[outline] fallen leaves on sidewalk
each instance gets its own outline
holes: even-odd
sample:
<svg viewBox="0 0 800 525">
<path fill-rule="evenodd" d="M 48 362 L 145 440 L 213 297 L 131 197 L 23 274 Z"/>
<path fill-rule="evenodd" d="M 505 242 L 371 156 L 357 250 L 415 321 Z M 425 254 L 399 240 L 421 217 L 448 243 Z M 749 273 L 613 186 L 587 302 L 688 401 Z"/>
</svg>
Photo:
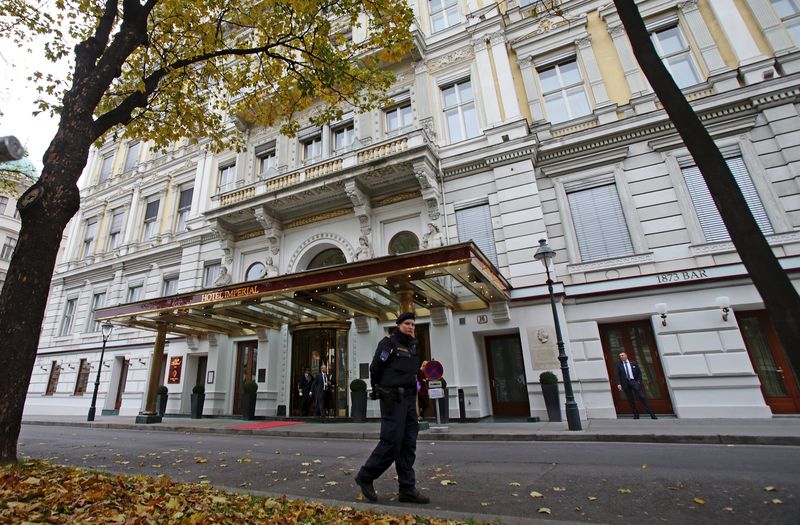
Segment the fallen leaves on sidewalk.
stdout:
<svg viewBox="0 0 800 525">
<path fill-rule="evenodd" d="M 190 524 L 265 523 L 295 524 L 352 523 L 359 524 L 414 525 L 421 523 L 436 525 L 455 525 L 460 522 L 434 518 L 416 518 L 411 515 L 399 516 L 363 511 L 349 507 L 336 507 L 303 501 L 228 493 L 198 484 L 175 482 L 164 476 L 158 477 L 110 475 L 76 468 L 56 466 L 40 461 L 31 461 L 13 465 L 0 466 L 0 501 L 5 502 L 0 508 L 0 523 L 99 523 L 142 524 L 147 523 Z"/>
</svg>

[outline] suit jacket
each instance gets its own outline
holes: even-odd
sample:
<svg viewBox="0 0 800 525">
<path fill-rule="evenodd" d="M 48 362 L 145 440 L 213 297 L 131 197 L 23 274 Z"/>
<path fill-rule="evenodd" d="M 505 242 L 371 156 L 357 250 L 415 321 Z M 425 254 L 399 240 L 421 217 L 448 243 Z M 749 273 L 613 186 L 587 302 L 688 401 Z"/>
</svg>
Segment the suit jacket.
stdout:
<svg viewBox="0 0 800 525">
<path fill-rule="evenodd" d="M 322 397 L 325 392 L 323 378 L 321 371 L 315 378 L 312 384 L 312 389 L 314 396 L 318 399 Z M 327 376 L 327 381 L 328 391 L 331 387 L 331 378 L 330 374 L 326 374 Z"/>
<path fill-rule="evenodd" d="M 629 361 L 634 379 L 632 380 L 628 379 L 625 367 L 622 361 L 618 361 L 616 368 L 617 384 L 622 386 L 623 389 L 632 388 L 637 391 L 640 388 L 642 379 L 641 370 L 637 362 L 633 360 L 629 360 Z"/>
</svg>

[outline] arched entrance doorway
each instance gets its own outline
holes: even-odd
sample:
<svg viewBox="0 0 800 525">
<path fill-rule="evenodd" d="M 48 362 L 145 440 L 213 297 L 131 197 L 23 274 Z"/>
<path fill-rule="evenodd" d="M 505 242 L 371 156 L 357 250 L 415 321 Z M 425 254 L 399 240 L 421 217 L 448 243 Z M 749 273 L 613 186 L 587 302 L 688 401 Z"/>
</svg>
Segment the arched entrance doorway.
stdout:
<svg viewBox="0 0 800 525">
<path fill-rule="evenodd" d="M 292 389 L 290 405 L 290 416 L 297 417 L 303 415 L 303 398 L 300 387 L 304 369 L 308 367 L 315 378 L 319 375 L 322 364 L 326 365 L 330 374 L 331 388 L 326 394 L 325 405 L 327 415 L 335 417 L 348 417 L 348 387 L 349 381 L 347 363 L 349 322 L 321 322 L 303 323 L 291 326 L 292 336 Z M 313 414 L 313 401 L 309 412 Z"/>
</svg>

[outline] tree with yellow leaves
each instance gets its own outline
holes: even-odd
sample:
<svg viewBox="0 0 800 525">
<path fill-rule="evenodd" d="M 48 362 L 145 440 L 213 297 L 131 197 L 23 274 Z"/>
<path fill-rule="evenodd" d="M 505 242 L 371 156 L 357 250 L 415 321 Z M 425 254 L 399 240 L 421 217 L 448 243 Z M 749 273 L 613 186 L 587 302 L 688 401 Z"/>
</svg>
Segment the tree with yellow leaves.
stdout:
<svg viewBox="0 0 800 525">
<path fill-rule="evenodd" d="M 61 118 L 57 132 L 44 155 L 41 177 L 18 201 L 22 227 L 0 300 L 0 462 L 16 462 L 16 447 L 24 403 L 34 362 L 52 274 L 63 230 L 81 205 L 77 184 L 93 144 L 108 138 L 124 137 L 151 140 L 158 148 L 180 139 L 207 140 L 213 148 L 237 147 L 243 139 L 233 125 L 280 125 L 283 132 L 291 135 L 298 127 L 298 114 L 311 111 L 312 122 L 320 123 L 341 115 L 344 107 L 367 110 L 381 104 L 393 78 L 385 66 L 410 52 L 412 13 L 407 3 L 375 0 L 56 0 L 52 5 L 31 0 L 7 0 L 0 5 L 0 34 L 24 47 L 32 37 L 46 38 L 45 55 L 51 61 L 74 59 L 68 79 L 37 74 L 31 79 L 40 94 L 39 109 L 57 113 Z"/>
</svg>

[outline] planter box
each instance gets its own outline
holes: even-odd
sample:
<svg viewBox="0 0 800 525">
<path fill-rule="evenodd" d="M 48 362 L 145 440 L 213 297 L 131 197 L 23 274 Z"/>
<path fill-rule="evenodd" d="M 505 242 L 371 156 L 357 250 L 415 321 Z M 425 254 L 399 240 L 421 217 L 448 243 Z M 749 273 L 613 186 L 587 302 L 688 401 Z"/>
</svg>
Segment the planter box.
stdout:
<svg viewBox="0 0 800 525">
<path fill-rule="evenodd" d="M 367 402 L 367 391 L 351 391 L 351 399 L 350 416 L 354 422 L 366 422 Z"/>
<path fill-rule="evenodd" d="M 256 394 L 242 394 L 240 400 L 240 404 L 242 412 L 242 419 L 247 420 L 252 420 L 255 418 L 255 414 Z"/>
<path fill-rule="evenodd" d="M 191 419 L 201 419 L 202 417 L 204 402 L 205 394 L 197 394 L 193 393 L 191 396 Z"/>
<path fill-rule="evenodd" d="M 541 386 L 549 421 L 552 422 L 562 422 L 560 403 L 560 399 L 558 387 L 558 384 L 542 384 Z"/>
<path fill-rule="evenodd" d="M 156 411 L 157 415 L 163 417 L 165 414 L 167 403 L 169 393 L 165 394 L 157 394 L 156 399 Z"/>
</svg>

